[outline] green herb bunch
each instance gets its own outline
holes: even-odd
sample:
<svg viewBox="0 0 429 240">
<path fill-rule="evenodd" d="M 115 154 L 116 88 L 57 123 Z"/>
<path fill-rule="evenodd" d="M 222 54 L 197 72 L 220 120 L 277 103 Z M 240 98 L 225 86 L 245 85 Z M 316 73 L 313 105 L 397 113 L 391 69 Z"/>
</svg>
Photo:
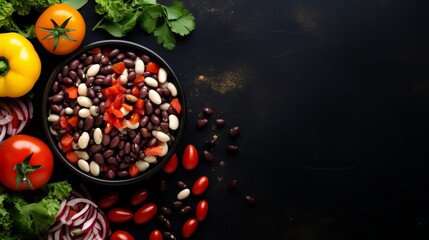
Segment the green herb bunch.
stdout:
<svg viewBox="0 0 429 240">
<path fill-rule="evenodd" d="M 187 10 L 182 2 L 173 2 L 168 6 L 160 4 L 155 0 L 134 0 L 130 1 L 116 0 L 96 0 L 95 12 L 103 16 L 99 22 L 94 26 L 92 30 L 99 29 L 103 29 L 115 37 L 122 37 L 132 30 L 138 25 L 142 29 L 149 34 L 154 34 L 158 43 L 167 49 L 172 50 L 176 44 L 176 35 L 185 36 L 195 29 L 195 19 L 191 12 Z"/>
</svg>

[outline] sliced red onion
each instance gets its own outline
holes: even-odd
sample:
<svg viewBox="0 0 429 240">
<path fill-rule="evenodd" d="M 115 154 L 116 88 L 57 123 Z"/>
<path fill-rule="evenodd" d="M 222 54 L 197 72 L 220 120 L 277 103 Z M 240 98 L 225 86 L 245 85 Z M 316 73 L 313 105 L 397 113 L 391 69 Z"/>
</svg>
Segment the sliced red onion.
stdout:
<svg viewBox="0 0 429 240">
<path fill-rule="evenodd" d="M 67 240 L 82 240 L 107 239 L 110 232 L 110 228 L 107 219 L 94 202 L 86 198 L 80 198 L 81 194 L 74 193 L 69 198 L 61 203 L 59 212 L 57 215 L 56 222 L 49 231 L 44 234 L 44 239 Z M 72 210 L 77 212 L 73 216 L 69 216 Z"/>
<path fill-rule="evenodd" d="M 8 115 L 2 115 L 2 119 L 0 119 L 0 125 L 4 125 L 7 124 L 12 121 L 13 117 L 14 116 Z"/>
<path fill-rule="evenodd" d="M 28 122 L 33 116 L 33 105 L 29 96 L 27 95 L 21 98 L 4 98 L 0 99 L 0 126 L 5 128 L 5 133 L 2 132 L 0 135 L 0 143 L 6 136 L 6 134 L 10 136 L 18 134 L 24 129 Z M 14 128 L 13 124 L 16 124 L 18 121 L 18 125 Z"/>
</svg>

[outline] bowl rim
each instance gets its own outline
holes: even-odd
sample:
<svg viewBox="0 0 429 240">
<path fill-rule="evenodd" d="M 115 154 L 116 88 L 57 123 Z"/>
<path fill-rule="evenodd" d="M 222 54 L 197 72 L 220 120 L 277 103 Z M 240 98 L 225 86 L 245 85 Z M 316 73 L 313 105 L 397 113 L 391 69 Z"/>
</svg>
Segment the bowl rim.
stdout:
<svg viewBox="0 0 429 240">
<path fill-rule="evenodd" d="M 65 165 L 75 174 L 84 179 L 97 184 L 112 186 L 117 186 L 130 185 L 146 179 L 158 172 L 168 161 L 173 155 L 175 153 L 181 139 L 185 130 L 185 125 L 187 114 L 187 107 L 186 100 L 183 89 L 177 76 L 168 63 L 162 57 L 152 50 L 135 42 L 124 40 L 108 39 L 110 40 L 102 40 L 93 42 L 81 47 L 68 56 L 55 67 L 50 76 L 43 91 L 42 104 L 42 123 L 47 140 L 51 149 L 64 165 Z M 47 119 L 48 115 L 48 98 L 52 85 L 63 66 L 71 61 L 81 54 L 93 48 L 107 46 L 115 46 L 133 49 L 141 54 L 146 54 L 150 56 L 150 58 L 160 64 L 167 72 L 170 79 L 174 84 L 178 91 L 178 98 L 182 106 L 182 110 L 180 114 L 180 118 L 179 129 L 173 143 L 169 148 L 168 152 L 157 164 L 152 166 L 144 172 L 135 177 L 129 177 L 122 179 L 105 179 L 93 176 L 84 172 L 78 168 L 76 164 L 69 163 L 58 146 L 56 141 L 50 131 Z"/>
</svg>

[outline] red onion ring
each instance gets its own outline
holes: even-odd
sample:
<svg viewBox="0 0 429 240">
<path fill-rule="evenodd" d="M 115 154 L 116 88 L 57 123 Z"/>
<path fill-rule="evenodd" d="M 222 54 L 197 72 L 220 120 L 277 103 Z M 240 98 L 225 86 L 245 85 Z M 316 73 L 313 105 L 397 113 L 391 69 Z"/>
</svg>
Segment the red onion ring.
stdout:
<svg viewBox="0 0 429 240">
<path fill-rule="evenodd" d="M 33 105 L 29 96 L 31 95 L 27 95 L 20 98 L 0 98 L 0 125 L 1 129 L 0 136 L 0 142 L 5 139 L 6 135 L 10 136 L 15 135 L 21 133 L 27 124 L 29 120 L 33 119 Z"/>
</svg>

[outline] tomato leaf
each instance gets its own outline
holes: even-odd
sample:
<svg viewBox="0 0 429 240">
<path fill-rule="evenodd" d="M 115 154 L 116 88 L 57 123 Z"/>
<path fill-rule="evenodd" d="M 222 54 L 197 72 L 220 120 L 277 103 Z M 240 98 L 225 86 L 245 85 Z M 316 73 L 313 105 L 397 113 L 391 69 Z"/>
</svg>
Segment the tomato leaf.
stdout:
<svg viewBox="0 0 429 240">
<path fill-rule="evenodd" d="M 171 50 L 175 47 L 176 41 L 174 33 L 171 30 L 168 26 L 169 25 L 165 22 L 162 26 L 158 27 L 154 32 L 155 37 L 156 35 L 157 41 L 158 43 L 163 45 L 166 49 Z"/>
<path fill-rule="evenodd" d="M 70 5 L 71 6 L 76 9 L 79 9 L 85 5 L 88 1 L 89 0 L 62 0 L 61 3 Z"/>
</svg>

